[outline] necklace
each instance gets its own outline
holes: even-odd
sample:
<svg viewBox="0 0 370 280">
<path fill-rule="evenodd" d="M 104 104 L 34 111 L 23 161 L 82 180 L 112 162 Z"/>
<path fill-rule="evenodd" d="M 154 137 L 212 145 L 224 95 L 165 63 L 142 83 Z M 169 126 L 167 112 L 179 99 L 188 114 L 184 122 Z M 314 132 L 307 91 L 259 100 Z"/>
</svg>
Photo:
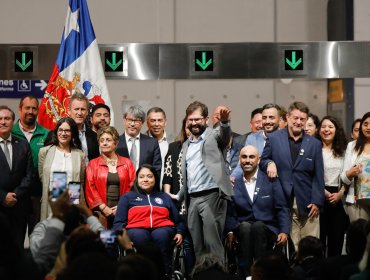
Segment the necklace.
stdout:
<svg viewBox="0 0 370 280">
<path fill-rule="evenodd" d="M 107 165 L 116 166 L 117 158 L 113 159 L 109 159 L 108 157 L 104 156 L 105 162 L 106 160 Z"/>
</svg>

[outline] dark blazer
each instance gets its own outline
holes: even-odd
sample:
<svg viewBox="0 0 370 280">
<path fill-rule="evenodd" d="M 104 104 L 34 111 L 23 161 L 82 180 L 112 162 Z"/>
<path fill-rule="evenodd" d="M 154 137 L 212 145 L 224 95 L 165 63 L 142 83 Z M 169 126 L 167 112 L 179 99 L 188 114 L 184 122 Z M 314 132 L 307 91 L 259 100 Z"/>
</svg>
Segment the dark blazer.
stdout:
<svg viewBox="0 0 370 280">
<path fill-rule="evenodd" d="M 4 200 L 8 192 L 12 192 L 16 193 L 18 200 L 23 198 L 27 199 L 29 196 L 29 192 L 34 179 L 35 174 L 34 169 L 31 151 L 28 142 L 18 138 L 12 135 L 12 171 L 9 167 L 5 155 L 2 149 L 0 147 L 0 168 L 1 172 L 0 181 L 0 208 L 3 207 L 1 204 Z"/>
<path fill-rule="evenodd" d="M 260 162 L 260 169 L 265 172 L 269 161 L 274 161 L 277 167 L 278 175 L 286 197 L 290 199 L 293 191 L 296 198 L 299 213 L 304 216 L 308 216 L 310 209 L 306 207 L 312 202 L 321 208 L 324 204 L 324 176 L 322 152 L 322 145 L 320 141 L 315 138 L 303 133 L 301 148 L 294 166 L 292 162 L 287 129 L 282 129 L 269 134 Z"/>
<path fill-rule="evenodd" d="M 92 130 L 91 129 L 86 127 L 86 130 L 85 135 L 87 144 L 88 152 L 88 157 L 89 161 L 100 156 L 99 144 L 97 138 L 97 133 L 96 133 Z"/>
<path fill-rule="evenodd" d="M 234 195 L 232 196 L 232 200 L 229 204 L 228 211 L 226 219 L 225 230 L 230 231 L 235 231 L 240 224 L 240 223 L 244 221 L 252 223 L 259 221 L 263 222 L 267 226 L 276 234 L 283 233 L 289 234 L 291 225 L 290 210 L 290 206 L 289 202 L 284 195 L 282 187 L 278 179 L 273 181 L 270 181 L 266 174 L 259 170 L 257 174 L 257 178 L 254 196 L 252 202 L 247 192 L 244 182 L 243 175 L 236 177 L 233 190 L 234 190 Z"/>
<path fill-rule="evenodd" d="M 161 157 L 160 148 L 157 140 L 144 134 L 140 133 L 140 152 L 139 167 L 143 164 L 148 164 L 152 165 L 157 172 L 157 173 L 160 178 L 161 174 L 162 162 Z M 119 142 L 117 148 L 117 153 L 122 156 L 129 158 L 129 153 L 126 142 L 125 134 L 123 133 L 119 138 Z"/>
</svg>

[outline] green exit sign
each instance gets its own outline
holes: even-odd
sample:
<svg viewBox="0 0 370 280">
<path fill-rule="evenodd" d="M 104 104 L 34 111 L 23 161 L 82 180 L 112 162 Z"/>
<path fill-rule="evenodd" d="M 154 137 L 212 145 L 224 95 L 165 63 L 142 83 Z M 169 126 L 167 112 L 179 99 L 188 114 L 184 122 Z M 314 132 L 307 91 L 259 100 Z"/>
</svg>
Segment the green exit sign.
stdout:
<svg viewBox="0 0 370 280">
<path fill-rule="evenodd" d="M 214 55 L 213 51 L 195 51 L 195 71 L 213 71 L 214 69 Z"/>
<path fill-rule="evenodd" d="M 33 52 L 27 51 L 23 51 L 25 52 L 19 51 L 21 52 L 16 52 L 14 53 L 15 61 L 15 72 L 33 72 Z"/>
<path fill-rule="evenodd" d="M 105 72 L 123 72 L 123 52 L 117 51 L 106 51 L 105 54 Z"/>
<path fill-rule="evenodd" d="M 284 59 L 285 63 L 285 70 L 303 70 L 303 50 L 285 50 L 285 55 Z"/>
</svg>

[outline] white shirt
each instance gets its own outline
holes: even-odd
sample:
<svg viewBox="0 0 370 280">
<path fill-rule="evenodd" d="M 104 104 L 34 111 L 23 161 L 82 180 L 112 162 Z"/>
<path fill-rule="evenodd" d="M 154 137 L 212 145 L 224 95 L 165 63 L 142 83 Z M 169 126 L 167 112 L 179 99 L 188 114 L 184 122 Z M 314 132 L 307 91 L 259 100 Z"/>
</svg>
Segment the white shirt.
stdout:
<svg viewBox="0 0 370 280">
<path fill-rule="evenodd" d="M 165 156 L 167 155 L 169 144 L 167 140 L 166 132 L 165 130 L 162 138 L 158 140 L 158 142 L 160 149 L 161 154 L 162 164 L 160 183 L 161 189 L 162 187 L 162 183 L 164 171 Z M 154 138 L 149 131 L 148 134 L 149 136 Z"/>
<path fill-rule="evenodd" d="M 8 142 L 7 141 L 7 145 L 9 152 L 10 158 L 10 162 L 12 165 L 12 148 L 11 139 L 12 141 L 11 133 L 10 136 L 6 139 L 2 139 L 4 138 L 0 137 L 0 144 L 3 151 L 4 153 L 4 145 L 5 145 L 3 141 L 3 140 L 7 140 Z"/>
<path fill-rule="evenodd" d="M 86 165 L 87 166 L 89 162 L 88 155 L 88 149 L 86 137 L 86 126 L 84 125 L 82 130 L 79 130 L 79 138 L 81 142 L 81 146 L 82 150 L 83 151 L 85 155 L 85 159 Z"/>
<path fill-rule="evenodd" d="M 257 176 L 258 172 L 258 169 L 257 169 L 255 174 L 251 177 L 250 181 L 249 181 L 243 177 L 245 186 L 248 194 L 252 202 L 253 202 L 254 195 L 256 195 L 255 189 L 256 185 Z"/>
<path fill-rule="evenodd" d="M 131 150 L 132 146 L 132 143 L 131 138 L 136 138 L 135 143 L 136 148 L 137 152 L 137 166 L 135 166 L 135 170 L 137 170 L 139 166 L 140 158 L 140 133 L 135 137 L 133 137 L 127 134 L 125 130 L 125 135 L 126 143 L 129 155 L 130 155 Z"/>
<path fill-rule="evenodd" d="M 67 174 L 67 184 L 72 181 L 72 154 L 70 153 L 65 153 L 56 148 L 54 157 L 53 161 L 51 165 L 50 171 L 51 175 L 54 172 L 66 172 Z M 52 182 L 53 176 L 50 176 L 50 182 L 49 186 L 51 191 L 53 186 Z"/>
<path fill-rule="evenodd" d="M 20 121 L 19 122 L 19 126 L 21 130 L 29 143 L 33 135 L 35 130 L 36 130 L 36 124 L 35 127 L 33 129 L 29 130 L 25 130 Z"/>
<path fill-rule="evenodd" d="M 324 176 L 325 186 L 339 187 L 339 178 L 343 168 L 344 157 L 334 157 L 333 150 L 331 150 L 323 149 L 322 152 L 323 156 L 324 170 Z"/>
</svg>

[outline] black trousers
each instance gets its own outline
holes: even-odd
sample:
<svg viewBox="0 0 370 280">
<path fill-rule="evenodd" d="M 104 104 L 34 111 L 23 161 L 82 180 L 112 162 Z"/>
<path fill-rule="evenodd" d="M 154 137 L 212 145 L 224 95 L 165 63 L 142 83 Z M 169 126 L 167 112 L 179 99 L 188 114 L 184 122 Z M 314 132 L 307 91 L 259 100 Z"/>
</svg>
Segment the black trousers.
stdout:
<svg viewBox="0 0 370 280">
<path fill-rule="evenodd" d="M 344 239 L 345 232 L 349 224 L 349 220 L 347 215 L 344 210 L 342 202 L 340 200 L 336 205 L 332 205 L 327 201 L 325 201 L 324 210 L 320 215 L 320 239 L 327 250 L 327 257 L 337 256 L 341 255 Z M 338 191 L 338 187 L 325 187 L 329 192 L 333 193 Z"/>
<path fill-rule="evenodd" d="M 253 223 L 246 222 L 242 222 L 239 227 L 239 230 L 237 234 L 237 238 L 239 242 L 238 255 L 238 262 L 240 268 L 244 274 L 243 276 L 250 276 L 250 269 L 253 263 L 253 260 L 258 258 L 262 256 L 269 251 L 271 251 L 277 239 L 276 234 L 269 229 L 262 221 L 258 221 Z"/>
</svg>

